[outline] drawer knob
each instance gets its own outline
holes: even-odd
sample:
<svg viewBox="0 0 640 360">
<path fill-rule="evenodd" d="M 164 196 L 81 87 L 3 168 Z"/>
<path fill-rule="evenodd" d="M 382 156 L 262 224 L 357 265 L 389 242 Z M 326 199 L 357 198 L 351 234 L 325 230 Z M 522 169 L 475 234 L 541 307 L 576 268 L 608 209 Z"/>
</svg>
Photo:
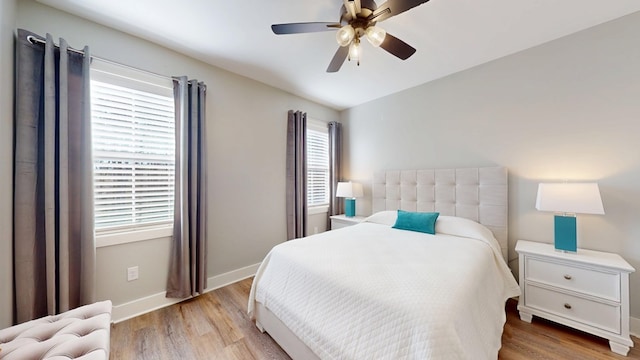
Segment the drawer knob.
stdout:
<svg viewBox="0 0 640 360">
<path fill-rule="evenodd" d="M 571 309 L 572 307 L 570 304 L 566 303 L 565 302 L 564 307 L 567 309 Z"/>
<path fill-rule="evenodd" d="M 571 280 L 572 278 L 572 276 L 567 274 L 563 276 L 565 277 L 564 278 L 567 280 Z"/>
</svg>

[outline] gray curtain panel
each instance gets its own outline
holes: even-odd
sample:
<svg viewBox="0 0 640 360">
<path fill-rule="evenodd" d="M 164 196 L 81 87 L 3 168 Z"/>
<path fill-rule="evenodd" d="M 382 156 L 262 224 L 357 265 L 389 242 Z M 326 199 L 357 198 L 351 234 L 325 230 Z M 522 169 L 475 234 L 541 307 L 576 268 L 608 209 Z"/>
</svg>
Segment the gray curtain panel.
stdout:
<svg viewBox="0 0 640 360">
<path fill-rule="evenodd" d="M 288 112 L 286 166 L 286 204 L 287 238 L 289 240 L 306 236 L 307 202 L 307 178 L 306 155 L 306 126 L 307 116 L 304 112 L 291 110 Z"/>
<path fill-rule="evenodd" d="M 95 248 L 93 202 L 93 174 L 89 82 L 90 59 L 88 46 L 84 48 L 84 55 L 69 51 L 66 41 L 60 38 L 58 49 L 49 33 L 44 39 L 20 28 L 16 45 L 16 77 L 14 207 L 14 269 L 16 322 L 21 322 L 62 312 L 95 301 Z M 46 45 L 30 43 L 27 35 L 46 41 Z"/>
<path fill-rule="evenodd" d="M 341 166 L 342 148 L 342 128 L 341 123 L 333 121 L 328 124 L 329 150 L 329 201 L 328 216 L 338 215 L 344 213 L 344 202 L 336 197 L 337 184 L 342 178 Z M 330 229 L 330 218 L 327 218 L 327 229 Z"/>
<path fill-rule="evenodd" d="M 183 298 L 202 294 L 207 286 L 207 246 L 206 187 L 206 133 L 205 129 L 206 87 L 204 83 L 182 77 L 174 77 L 174 88 L 176 123 L 176 153 L 173 243 L 170 256 L 170 264 L 166 296 L 172 298 Z"/>
</svg>

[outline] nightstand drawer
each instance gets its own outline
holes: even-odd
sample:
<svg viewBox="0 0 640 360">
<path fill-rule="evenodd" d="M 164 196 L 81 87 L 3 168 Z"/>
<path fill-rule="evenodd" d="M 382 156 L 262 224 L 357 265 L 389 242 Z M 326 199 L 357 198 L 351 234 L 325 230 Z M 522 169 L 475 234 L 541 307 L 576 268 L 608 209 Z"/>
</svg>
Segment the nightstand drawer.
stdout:
<svg viewBox="0 0 640 360">
<path fill-rule="evenodd" d="M 620 301 L 620 274 L 607 272 L 540 260 L 535 258 L 527 257 L 525 280 L 529 281 L 533 281 L 558 287 L 615 301 Z"/>
<path fill-rule="evenodd" d="M 526 293 L 525 305 L 529 307 L 545 311 L 552 314 L 617 334 L 621 334 L 621 319 L 620 306 L 615 306 L 586 299 L 546 289 L 528 284 L 526 284 L 525 295 Z"/>
</svg>

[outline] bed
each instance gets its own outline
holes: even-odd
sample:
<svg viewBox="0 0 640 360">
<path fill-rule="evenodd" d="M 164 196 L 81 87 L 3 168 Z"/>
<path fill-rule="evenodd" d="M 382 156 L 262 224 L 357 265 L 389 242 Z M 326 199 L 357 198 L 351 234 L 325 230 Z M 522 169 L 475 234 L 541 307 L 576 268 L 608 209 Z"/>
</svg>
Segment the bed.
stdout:
<svg viewBox="0 0 640 360">
<path fill-rule="evenodd" d="M 373 214 L 360 224 L 282 243 L 274 247 L 265 258 L 256 274 L 249 297 L 248 311 L 260 330 L 266 331 L 293 359 L 496 359 L 505 320 L 504 304 L 507 298 L 519 295 L 520 290 L 506 264 L 507 246 L 507 173 L 505 168 L 480 168 L 389 171 L 375 174 L 372 186 Z M 435 227 L 435 235 L 393 228 L 398 209 L 414 212 L 439 212 Z"/>
</svg>

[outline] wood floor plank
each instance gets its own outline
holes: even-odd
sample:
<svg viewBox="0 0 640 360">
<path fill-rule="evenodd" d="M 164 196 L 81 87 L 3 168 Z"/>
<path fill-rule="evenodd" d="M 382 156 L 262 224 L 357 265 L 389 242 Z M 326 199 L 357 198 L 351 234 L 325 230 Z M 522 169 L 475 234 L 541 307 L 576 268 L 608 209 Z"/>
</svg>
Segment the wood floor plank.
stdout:
<svg viewBox="0 0 640 360">
<path fill-rule="evenodd" d="M 243 339 L 231 345 L 226 347 L 223 352 L 218 358 L 222 360 L 254 360 L 256 359 L 252 354 L 250 350 Z"/>
<path fill-rule="evenodd" d="M 196 360 L 204 359 L 281 360 L 291 359 L 267 334 L 261 333 L 249 319 L 246 310 L 252 279 L 250 278 L 186 301 L 112 325 L 111 332 L 111 359 Z M 502 360 L 534 360 L 585 359 L 602 360 L 619 359 L 640 360 L 640 349 L 632 348 L 627 358 L 611 352 L 607 340 L 535 317 L 532 324 L 519 320 L 516 301 L 509 300 L 506 306 L 507 319 L 502 339 L 502 346 L 498 358 Z M 632 337 L 635 344 L 639 342 L 638 338 Z"/>
</svg>

